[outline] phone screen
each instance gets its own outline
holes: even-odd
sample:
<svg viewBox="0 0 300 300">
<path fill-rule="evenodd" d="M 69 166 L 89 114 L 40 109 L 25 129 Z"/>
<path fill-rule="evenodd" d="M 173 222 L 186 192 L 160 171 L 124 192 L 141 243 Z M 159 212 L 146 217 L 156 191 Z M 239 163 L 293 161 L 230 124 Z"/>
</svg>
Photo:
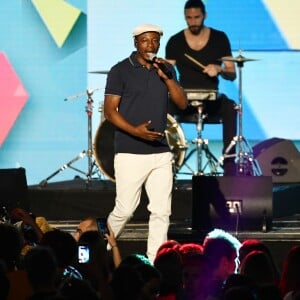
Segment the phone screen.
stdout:
<svg viewBox="0 0 300 300">
<path fill-rule="evenodd" d="M 97 221 L 98 231 L 103 234 L 109 234 L 109 231 L 107 225 L 107 218 L 97 218 Z"/>
<path fill-rule="evenodd" d="M 78 245 L 78 262 L 81 263 L 85 263 L 89 262 L 90 257 L 90 253 L 88 245 Z"/>
</svg>

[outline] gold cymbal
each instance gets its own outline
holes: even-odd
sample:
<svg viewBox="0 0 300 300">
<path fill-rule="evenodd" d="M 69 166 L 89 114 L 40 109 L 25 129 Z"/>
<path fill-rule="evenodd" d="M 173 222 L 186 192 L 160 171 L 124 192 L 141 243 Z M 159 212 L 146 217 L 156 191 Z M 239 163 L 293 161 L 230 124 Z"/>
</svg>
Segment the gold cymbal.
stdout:
<svg viewBox="0 0 300 300">
<path fill-rule="evenodd" d="M 108 74 L 109 71 L 107 70 L 101 70 L 103 71 L 99 70 L 101 71 L 91 71 L 88 73 L 97 74 Z"/>
<path fill-rule="evenodd" d="M 225 61 L 230 61 L 239 63 L 253 61 L 257 61 L 258 59 L 247 58 L 241 55 L 236 56 L 238 57 L 231 57 L 229 56 L 223 57 L 220 59 L 218 60 Z"/>
</svg>

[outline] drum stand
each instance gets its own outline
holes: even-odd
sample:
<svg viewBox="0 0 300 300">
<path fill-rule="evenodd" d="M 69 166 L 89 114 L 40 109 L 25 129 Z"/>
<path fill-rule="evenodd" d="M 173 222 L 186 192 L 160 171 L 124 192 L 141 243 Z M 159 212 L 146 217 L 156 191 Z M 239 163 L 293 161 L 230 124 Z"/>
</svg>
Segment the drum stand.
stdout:
<svg viewBox="0 0 300 300">
<path fill-rule="evenodd" d="M 202 138 L 203 122 L 207 115 L 203 115 L 203 101 L 194 100 L 190 105 L 197 107 L 198 115 L 197 126 L 196 124 L 197 132 L 197 138 L 192 141 L 196 145 L 196 149 L 194 149 L 188 154 L 183 163 L 188 169 L 192 171 L 193 175 L 205 175 L 205 171 L 208 166 L 211 169 L 209 175 L 216 175 L 216 172 L 218 160 L 212 153 L 209 149 L 208 144 L 208 140 Z M 193 170 L 187 165 L 186 161 L 193 155 L 196 150 L 197 154 L 197 172 L 193 172 Z M 203 155 L 205 155 L 207 160 L 203 167 Z"/>
<path fill-rule="evenodd" d="M 242 92 L 242 69 L 245 61 L 253 61 L 256 59 L 250 59 L 243 57 L 240 52 L 240 55 L 235 58 L 229 57 L 225 57 L 220 60 L 227 61 L 231 61 L 236 62 L 238 67 L 239 83 L 239 103 L 236 107 L 238 114 L 238 135 L 234 137 L 231 142 L 225 150 L 223 155 L 219 160 L 218 166 L 222 164 L 225 158 L 237 157 L 237 167 L 238 175 L 242 175 L 261 176 L 262 174 L 260 167 L 258 163 L 254 158 L 253 152 L 251 147 L 243 135 L 242 117 L 243 117 Z M 238 150 L 236 154 L 228 154 L 230 151 L 237 143 L 238 147 Z"/>
<path fill-rule="evenodd" d="M 74 170 L 86 176 L 86 185 L 88 186 L 91 182 L 93 175 L 99 173 L 99 170 L 93 158 L 92 139 L 92 121 L 93 105 L 93 101 L 92 97 L 94 90 L 88 89 L 86 92 L 88 96 L 87 101 L 86 111 L 88 120 L 88 149 L 81 152 L 75 157 L 71 160 L 63 165 L 58 169 L 46 178 L 39 183 L 39 186 L 42 187 L 46 186 L 49 180 L 61 172 L 69 168 Z M 85 172 L 73 166 L 75 162 L 87 156 L 88 160 L 88 170 L 89 171 Z M 65 99 L 65 101 L 77 98 L 84 94 L 80 94 L 78 95 L 69 97 Z"/>
</svg>

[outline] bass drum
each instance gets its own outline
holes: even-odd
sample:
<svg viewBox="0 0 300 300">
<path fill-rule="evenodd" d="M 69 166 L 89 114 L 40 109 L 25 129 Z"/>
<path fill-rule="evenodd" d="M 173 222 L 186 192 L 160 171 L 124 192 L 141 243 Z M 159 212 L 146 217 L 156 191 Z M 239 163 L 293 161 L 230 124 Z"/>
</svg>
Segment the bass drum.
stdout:
<svg viewBox="0 0 300 300">
<path fill-rule="evenodd" d="M 98 166 L 102 171 L 110 180 L 115 181 L 114 172 L 114 144 L 115 126 L 105 119 L 100 125 L 96 133 L 94 143 L 94 155 Z M 174 166 L 177 172 L 180 168 L 184 161 L 186 151 L 187 147 L 185 138 L 184 133 L 181 127 L 172 116 L 168 114 L 167 117 L 167 126 L 165 132 L 167 141 L 171 151 L 173 152 L 174 158 Z"/>
</svg>

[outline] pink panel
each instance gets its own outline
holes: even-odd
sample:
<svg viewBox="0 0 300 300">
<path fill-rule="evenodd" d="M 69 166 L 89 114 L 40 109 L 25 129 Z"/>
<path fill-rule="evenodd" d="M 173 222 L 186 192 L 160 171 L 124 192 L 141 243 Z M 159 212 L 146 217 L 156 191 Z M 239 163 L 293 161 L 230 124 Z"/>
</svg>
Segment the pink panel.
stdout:
<svg viewBox="0 0 300 300">
<path fill-rule="evenodd" d="M 0 53 L 0 146 L 2 145 L 9 132 L 21 111 L 25 104 L 28 98 L 28 94 L 24 88 L 21 81 L 18 77 L 10 63 L 4 53 Z"/>
</svg>

